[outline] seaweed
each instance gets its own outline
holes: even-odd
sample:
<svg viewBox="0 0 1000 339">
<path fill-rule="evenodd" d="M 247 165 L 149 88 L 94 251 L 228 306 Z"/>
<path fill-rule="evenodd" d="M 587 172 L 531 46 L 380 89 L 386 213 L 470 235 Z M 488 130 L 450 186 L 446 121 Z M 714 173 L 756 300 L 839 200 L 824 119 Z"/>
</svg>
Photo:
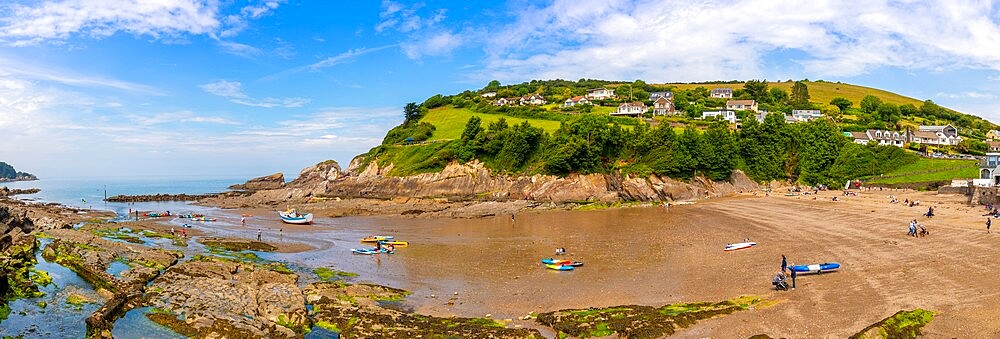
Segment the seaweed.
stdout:
<svg viewBox="0 0 1000 339">
<path fill-rule="evenodd" d="M 916 309 L 911 311 L 900 310 L 895 314 L 867 327 L 858 333 L 851 336 L 850 339 L 877 338 L 914 338 L 922 334 L 920 330 L 934 318 L 935 312 L 929 311 L 922 309 Z"/>
</svg>

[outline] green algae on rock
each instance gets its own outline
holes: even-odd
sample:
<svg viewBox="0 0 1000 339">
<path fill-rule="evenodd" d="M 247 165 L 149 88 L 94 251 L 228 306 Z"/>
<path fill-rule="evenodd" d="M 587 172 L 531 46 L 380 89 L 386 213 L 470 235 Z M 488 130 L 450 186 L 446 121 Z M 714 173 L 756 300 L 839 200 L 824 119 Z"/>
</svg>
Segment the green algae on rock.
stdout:
<svg viewBox="0 0 1000 339">
<path fill-rule="evenodd" d="M 762 299 L 751 296 L 744 296 L 715 303 L 708 302 L 671 304 L 657 308 L 652 306 L 630 305 L 605 308 L 571 309 L 539 314 L 535 320 L 554 329 L 561 335 L 567 335 L 575 337 L 602 337 L 616 334 L 623 337 L 660 337 L 670 335 L 678 330 L 694 325 L 697 321 L 749 309 L 762 303 Z"/>
<path fill-rule="evenodd" d="M 335 270 L 328 268 L 324 267 L 314 268 L 313 273 L 316 274 L 321 281 L 331 281 L 338 280 L 350 277 L 355 277 L 359 275 L 357 273 Z"/>
<path fill-rule="evenodd" d="M 508 328 L 505 324 L 490 319 L 478 318 L 442 318 L 406 313 L 377 306 L 379 300 L 401 300 L 410 293 L 404 290 L 372 284 L 347 284 L 340 281 L 312 283 L 304 289 L 307 302 L 313 306 L 312 315 L 315 326 L 340 333 L 341 337 L 370 337 L 405 338 L 426 337 L 511 338 L 543 338 L 537 330 Z"/>
<path fill-rule="evenodd" d="M 916 309 L 911 311 L 902 310 L 887 318 L 867 327 L 858 333 L 849 338 L 854 339 L 889 338 L 915 338 L 921 334 L 920 330 L 931 321 L 935 315 L 935 312 L 920 309 Z"/>
<path fill-rule="evenodd" d="M 213 237 L 206 237 L 198 239 L 198 242 L 208 247 L 214 247 L 236 252 L 246 250 L 266 252 L 272 252 L 278 249 L 277 247 L 263 242 L 241 239 L 233 239 Z"/>
</svg>

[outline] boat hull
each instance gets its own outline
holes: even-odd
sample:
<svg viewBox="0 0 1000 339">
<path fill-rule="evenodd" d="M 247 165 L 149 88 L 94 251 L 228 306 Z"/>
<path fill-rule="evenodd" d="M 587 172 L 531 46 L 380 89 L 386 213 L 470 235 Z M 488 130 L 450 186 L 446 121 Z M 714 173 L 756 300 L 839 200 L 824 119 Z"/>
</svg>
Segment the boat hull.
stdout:
<svg viewBox="0 0 1000 339">
<path fill-rule="evenodd" d="M 747 242 L 743 243 L 739 243 L 731 244 L 725 246 L 724 251 L 733 251 L 752 248 L 753 247 L 757 245 L 755 242 Z"/>
<path fill-rule="evenodd" d="M 282 221 L 289 224 L 311 224 L 313 220 L 313 214 L 307 214 L 296 217 L 291 216 L 282 212 L 279 212 L 279 215 Z"/>
</svg>

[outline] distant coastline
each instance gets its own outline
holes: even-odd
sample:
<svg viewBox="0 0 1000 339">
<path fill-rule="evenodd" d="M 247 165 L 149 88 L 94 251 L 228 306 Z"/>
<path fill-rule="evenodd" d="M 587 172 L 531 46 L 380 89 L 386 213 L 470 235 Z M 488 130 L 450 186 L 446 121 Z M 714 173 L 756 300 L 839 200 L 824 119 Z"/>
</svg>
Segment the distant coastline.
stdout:
<svg viewBox="0 0 1000 339">
<path fill-rule="evenodd" d="M 35 181 L 39 180 L 36 176 L 32 175 L 28 175 L 15 177 L 16 178 L 0 178 L 0 183 L 7 182 L 31 181 Z"/>
</svg>

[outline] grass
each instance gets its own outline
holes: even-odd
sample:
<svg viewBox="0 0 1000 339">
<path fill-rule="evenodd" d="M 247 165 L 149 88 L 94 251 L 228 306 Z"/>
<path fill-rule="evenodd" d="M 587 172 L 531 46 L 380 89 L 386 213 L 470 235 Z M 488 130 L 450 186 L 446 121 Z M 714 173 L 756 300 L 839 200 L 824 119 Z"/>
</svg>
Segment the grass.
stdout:
<svg viewBox="0 0 1000 339">
<path fill-rule="evenodd" d="M 858 107 L 862 98 L 867 95 L 872 95 L 881 99 L 882 101 L 898 105 L 912 104 L 918 108 L 923 104 L 922 100 L 917 99 L 878 89 L 862 86 L 842 83 L 828 82 L 816 82 L 810 81 L 806 83 L 810 96 L 810 101 L 822 105 L 827 105 L 833 99 L 837 97 L 843 97 L 853 102 L 853 107 Z M 737 84 L 662 84 L 666 86 L 674 86 L 680 89 L 693 89 L 697 87 L 704 87 L 710 90 L 714 88 L 721 88 L 742 89 L 743 85 L 741 82 Z M 768 82 L 769 88 L 781 88 L 790 93 L 793 82 Z"/>
<path fill-rule="evenodd" d="M 490 114 L 476 113 L 466 108 L 456 108 L 449 106 L 431 109 L 420 121 L 429 123 L 435 126 L 436 129 L 429 140 L 451 140 L 460 138 L 467 122 L 473 116 L 478 116 L 482 121 L 484 129 L 491 123 L 497 121 L 501 118 L 506 119 L 508 125 L 520 124 L 525 121 L 535 127 L 541 128 L 551 134 L 561 126 L 559 121 L 517 118 L 495 114 Z"/>
<path fill-rule="evenodd" d="M 900 311 L 893 315 L 866 328 L 860 332 L 850 337 L 851 339 L 872 338 L 915 338 L 922 334 L 920 330 L 934 318 L 935 312 L 920 309 L 916 309 L 911 311 Z"/>
<path fill-rule="evenodd" d="M 920 157 L 914 162 L 900 167 L 890 172 L 886 173 L 881 177 L 876 177 L 870 182 L 878 184 L 891 184 L 914 183 L 941 181 L 948 181 L 958 178 L 978 178 L 978 163 L 976 160 L 954 159 L 937 159 Z"/>
</svg>

